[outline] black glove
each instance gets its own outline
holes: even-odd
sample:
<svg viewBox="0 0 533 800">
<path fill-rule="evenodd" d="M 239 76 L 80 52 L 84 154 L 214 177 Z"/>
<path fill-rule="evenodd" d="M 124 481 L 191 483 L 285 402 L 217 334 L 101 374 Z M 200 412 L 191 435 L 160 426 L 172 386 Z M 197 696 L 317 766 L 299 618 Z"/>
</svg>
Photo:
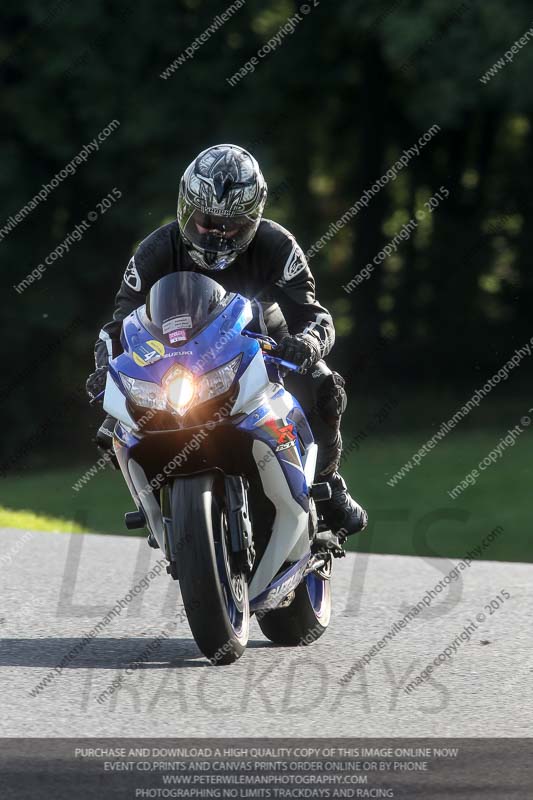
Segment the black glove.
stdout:
<svg viewBox="0 0 533 800">
<path fill-rule="evenodd" d="M 304 373 L 313 367 L 320 359 L 321 355 L 319 343 L 315 336 L 311 334 L 299 333 L 300 334 L 286 336 L 280 343 L 275 351 L 275 356 L 295 364 L 299 367 L 299 372 Z"/>
<path fill-rule="evenodd" d="M 101 366 L 96 369 L 88 378 L 86 382 L 86 391 L 92 401 L 104 390 L 106 383 L 108 369 L 107 366 Z"/>
</svg>

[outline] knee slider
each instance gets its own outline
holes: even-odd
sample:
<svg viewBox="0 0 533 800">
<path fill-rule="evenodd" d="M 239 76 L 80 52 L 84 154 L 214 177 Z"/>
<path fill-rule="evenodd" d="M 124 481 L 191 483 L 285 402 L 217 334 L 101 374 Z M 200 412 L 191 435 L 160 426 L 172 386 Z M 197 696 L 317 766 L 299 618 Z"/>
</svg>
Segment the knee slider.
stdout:
<svg viewBox="0 0 533 800">
<path fill-rule="evenodd" d="M 325 379 L 319 391 L 318 405 L 321 417 L 326 421 L 339 418 L 345 411 L 347 404 L 347 396 L 344 388 L 345 382 L 340 374 L 334 372 Z"/>
</svg>

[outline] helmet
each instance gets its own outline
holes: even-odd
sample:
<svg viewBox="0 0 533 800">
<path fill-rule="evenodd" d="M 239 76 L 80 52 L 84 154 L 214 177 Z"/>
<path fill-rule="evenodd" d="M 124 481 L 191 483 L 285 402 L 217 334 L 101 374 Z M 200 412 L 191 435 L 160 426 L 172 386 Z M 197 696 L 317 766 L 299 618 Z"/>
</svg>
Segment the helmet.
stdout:
<svg viewBox="0 0 533 800">
<path fill-rule="evenodd" d="M 254 236 L 261 220 L 267 194 L 267 186 L 255 157 L 241 147 L 229 144 L 221 144 L 206 149 L 188 166 L 181 180 L 178 199 L 177 218 L 182 238 L 190 256 L 197 265 L 207 270 L 217 271 L 227 268 L 239 254 L 248 247 Z"/>
</svg>

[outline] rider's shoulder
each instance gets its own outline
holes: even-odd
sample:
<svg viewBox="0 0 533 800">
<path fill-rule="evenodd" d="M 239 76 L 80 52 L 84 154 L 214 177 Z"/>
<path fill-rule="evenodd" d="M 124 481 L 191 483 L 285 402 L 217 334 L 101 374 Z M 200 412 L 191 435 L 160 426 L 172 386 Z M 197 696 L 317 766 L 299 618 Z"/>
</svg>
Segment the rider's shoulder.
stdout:
<svg viewBox="0 0 533 800">
<path fill-rule="evenodd" d="M 278 223 L 269 219 L 262 219 L 258 227 L 255 239 L 255 245 L 259 247 L 271 248 L 277 250 L 281 248 L 284 244 L 289 244 L 292 246 L 295 242 L 293 234 Z"/>
<path fill-rule="evenodd" d="M 136 255 L 146 258 L 152 256 L 165 255 L 172 246 L 179 230 L 177 221 L 174 220 L 169 223 L 167 223 L 154 230 L 139 243 Z"/>
</svg>

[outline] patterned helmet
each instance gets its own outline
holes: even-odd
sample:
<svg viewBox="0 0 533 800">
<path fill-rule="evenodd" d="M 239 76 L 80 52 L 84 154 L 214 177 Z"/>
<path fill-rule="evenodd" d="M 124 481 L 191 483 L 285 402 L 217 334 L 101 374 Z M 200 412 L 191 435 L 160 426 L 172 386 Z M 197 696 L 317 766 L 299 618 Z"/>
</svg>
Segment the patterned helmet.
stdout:
<svg viewBox="0 0 533 800">
<path fill-rule="evenodd" d="M 261 220 L 267 195 L 267 186 L 258 164 L 252 155 L 241 147 L 229 144 L 222 144 L 205 149 L 187 168 L 181 180 L 178 200 L 177 217 L 182 238 L 191 257 L 197 265 L 206 270 L 218 271 L 227 268 L 239 254 L 248 247 L 254 236 Z"/>
</svg>

